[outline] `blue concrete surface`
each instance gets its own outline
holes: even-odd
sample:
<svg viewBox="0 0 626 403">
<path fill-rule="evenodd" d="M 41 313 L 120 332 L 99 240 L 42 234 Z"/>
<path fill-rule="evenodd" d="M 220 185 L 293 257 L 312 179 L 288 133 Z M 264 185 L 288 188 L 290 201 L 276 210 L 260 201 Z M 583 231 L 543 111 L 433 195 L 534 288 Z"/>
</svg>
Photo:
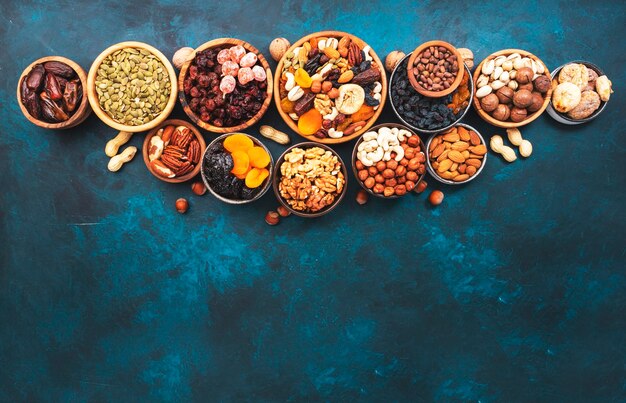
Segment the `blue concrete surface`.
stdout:
<svg viewBox="0 0 626 403">
<path fill-rule="evenodd" d="M 3 1 L 0 5 L 0 106 L 3 124 L 0 148 L 0 401 L 344 401 L 617 402 L 626 400 L 626 188 L 624 3 L 619 1 L 417 2 L 269 2 L 144 1 L 137 2 Z M 17 79 L 23 68 L 36 58 L 53 54 L 69 57 L 88 69 L 94 58 L 109 45 L 129 39 L 151 43 L 170 57 L 180 45 L 196 46 L 215 37 L 232 36 L 250 41 L 268 56 L 267 45 L 277 35 L 292 40 L 321 29 L 344 29 L 368 41 L 382 57 L 395 48 L 407 52 L 423 41 L 440 38 L 473 49 L 478 61 L 498 49 L 518 47 L 538 54 L 551 69 L 573 59 L 586 59 L 602 67 L 613 81 L 616 91 L 604 113 L 593 122 L 579 127 L 561 126 L 545 115 L 522 131 L 535 147 L 532 157 L 509 165 L 492 155 L 481 176 L 465 187 L 442 187 L 430 178 L 430 189 L 441 188 L 447 196 L 439 208 L 429 208 L 424 194 L 395 201 L 373 200 L 361 207 L 354 202 L 357 184 L 351 175 L 347 197 L 334 213 L 313 221 L 290 217 L 274 228 L 263 223 L 264 213 L 278 205 L 271 192 L 252 205 L 228 206 L 210 197 L 192 196 L 188 185 L 169 185 L 151 176 L 139 156 L 115 175 L 106 170 L 105 142 L 116 134 L 93 115 L 83 125 L 65 132 L 47 132 L 25 121 L 14 98 Z M 483 123 L 472 110 L 465 120 L 488 137 L 503 131 Z M 175 213 L 173 205 L 178 197 L 188 197 L 191 207 L 186 216 Z M 261 122 L 287 130 L 273 107 Z M 388 104 L 378 122 L 396 121 Z M 352 143 L 336 147 L 347 160 Z M 285 147 L 268 143 L 275 159 Z M 135 135 L 130 144 L 141 146 L 143 135 Z M 179 106 L 172 116 L 185 117 Z"/>
</svg>

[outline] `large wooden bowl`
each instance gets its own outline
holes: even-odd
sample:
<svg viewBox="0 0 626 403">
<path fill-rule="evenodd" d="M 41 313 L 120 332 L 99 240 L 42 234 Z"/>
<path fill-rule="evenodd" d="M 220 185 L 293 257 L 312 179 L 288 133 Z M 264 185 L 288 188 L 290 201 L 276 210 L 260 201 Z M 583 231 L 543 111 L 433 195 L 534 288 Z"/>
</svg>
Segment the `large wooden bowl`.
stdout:
<svg viewBox="0 0 626 403">
<path fill-rule="evenodd" d="M 178 78 L 178 95 L 182 106 L 185 112 L 194 123 L 200 127 L 210 132 L 217 133 L 230 133 L 242 131 L 258 122 L 267 111 L 271 102 L 273 89 L 272 74 L 269 64 L 259 50 L 247 42 L 234 38 L 219 38 L 207 42 L 201 45 L 190 54 L 180 70 Z M 197 53 L 212 48 L 227 45 L 232 46 L 241 45 L 248 51 L 256 54 L 259 61 L 265 70 L 267 78 L 267 86 L 266 91 L 267 95 L 260 109 L 257 114 L 247 121 L 236 126 L 226 127 L 219 127 L 203 121 L 190 109 L 184 89 L 184 80 L 191 64 Z"/>
<path fill-rule="evenodd" d="M 309 136 L 301 134 L 298 128 L 297 121 L 294 121 L 288 114 L 283 111 L 280 105 L 281 100 L 279 88 L 285 57 L 281 58 L 276 69 L 276 77 L 274 85 L 274 97 L 276 106 L 279 113 L 287 125 L 294 131 L 309 141 L 313 141 L 318 143 L 333 144 L 348 142 L 366 132 L 376 121 L 382 112 L 387 96 L 387 79 L 384 66 L 380 59 L 373 49 L 369 50 L 374 62 L 378 64 L 381 72 L 381 81 L 382 87 L 380 105 L 371 118 L 366 122 L 365 126 L 351 135 L 336 139 L 330 138 L 319 139 L 314 136 Z M 363 40 L 351 34 L 339 31 L 321 31 L 305 36 L 292 45 L 286 53 L 293 52 L 294 49 L 313 38 L 318 37 L 331 37 L 339 39 L 344 36 L 347 36 L 362 48 L 367 45 Z"/>
<path fill-rule="evenodd" d="M 113 128 L 120 131 L 135 132 L 140 132 L 149 130 L 157 126 L 167 119 L 174 107 L 176 102 L 176 74 L 169 60 L 157 49 L 145 43 L 132 41 L 128 41 L 113 45 L 103 51 L 95 60 L 90 68 L 87 80 L 87 92 L 90 104 L 96 114 L 104 123 Z M 171 83 L 170 94 L 165 108 L 156 118 L 149 122 L 141 125 L 128 125 L 120 123 L 114 120 L 100 107 L 98 94 L 95 88 L 95 81 L 98 69 L 104 58 L 115 51 L 129 47 L 143 49 L 148 51 L 157 57 L 167 70 Z"/>
<path fill-rule="evenodd" d="M 506 128 L 511 128 L 520 127 L 529 124 L 540 116 L 546 109 L 551 100 L 552 88 L 544 96 L 544 101 L 541 108 L 521 122 L 501 121 L 494 118 L 486 112 L 482 110 L 479 100 L 474 93 L 473 100 L 474 107 L 480 117 L 487 122 L 497 127 Z M 485 62 L 501 55 L 507 56 L 514 53 L 518 53 L 523 57 L 528 57 L 532 59 L 536 62 L 542 64 L 545 70 L 544 75 L 551 79 L 550 71 L 541 59 L 531 53 L 524 50 L 516 49 L 506 49 L 491 54 L 480 63 L 476 68 L 473 75 L 474 87 L 475 85 L 477 91 L 476 83 L 481 74 L 482 67 Z"/>
<path fill-rule="evenodd" d="M 83 122 L 91 114 L 91 109 L 88 102 L 88 98 L 86 93 L 87 85 L 87 75 L 80 65 L 69 59 L 59 56 L 48 56 L 36 60 L 29 65 L 22 73 L 18 81 L 17 92 L 17 97 L 18 103 L 22 112 L 27 119 L 34 124 L 40 127 L 48 129 L 67 129 L 75 126 Z M 56 123 L 51 123 L 32 117 L 22 102 L 20 87 L 22 82 L 35 65 L 44 63 L 50 61 L 56 61 L 61 62 L 71 67 L 76 73 L 80 80 L 83 92 L 83 96 L 80 104 L 72 116 L 67 121 Z"/>
<path fill-rule="evenodd" d="M 463 59 L 461 55 L 454 46 L 447 42 L 439 40 L 435 40 L 426 42 L 416 48 L 412 53 L 408 61 L 407 70 L 408 79 L 414 89 L 422 95 L 433 98 L 443 97 L 455 91 L 462 81 L 463 75 Z M 447 89 L 440 91 L 431 91 L 424 88 L 418 83 L 415 75 L 411 73 L 416 59 L 418 55 L 431 46 L 438 47 L 443 47 L 451 51 L 457 58 L 459 69 L 456 77 L 452 84 Z"/>
</svg>

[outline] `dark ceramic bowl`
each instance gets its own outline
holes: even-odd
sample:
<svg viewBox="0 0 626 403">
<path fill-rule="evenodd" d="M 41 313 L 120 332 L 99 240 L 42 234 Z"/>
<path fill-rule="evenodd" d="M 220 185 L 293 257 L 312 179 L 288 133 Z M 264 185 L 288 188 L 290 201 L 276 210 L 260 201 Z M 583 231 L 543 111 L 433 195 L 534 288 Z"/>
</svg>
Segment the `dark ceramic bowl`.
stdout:
<svg viewBox="0 0 626 403">
<path fill-rule="evenodd" d="M 300 217 L 313 218 L 322 216 L 334 210 L 341 201 L 346 193 L 347 189 L 347 172 L 345 164 L 339 155 L 333 149 L 326 145 L 314 142 L 303 142 L 294 145 L 286 149 L 280 157 L 278 158 L 272 179 L 273 188 L 276 196 L 280 203 L 292 213 Z M 338 160 L 341 165 L 341 171 L 344 177 L 344 184 L 342 192 L 336 197 L 334 203 L 317 212 L 310 213 L 294 210 L 285 200 L 280 194 L 279 183 L 282 177 L 281 170 L 281 166 L 285 159 L 285 155 L 295 148 L 300 148 L 306 150 L 314 147 L 318 147 L 331 152 Z"/>
<path fill-rule="evenodd" d="M 419 135 L 408 127 L 397 123 L 383 123 L 375 126 L 359 137 L 354 147 L 351 160 L 353 173 L 360 186 L 371 195 L 384 199 L 395 199 L 401 197 L 397 195 L 385 196 L 381 193 L 376 193 L 371 189 L 366 187 L 364 183 L 358 178 L 358 169 L 356 168 L 356 164 L 359 145 L 363 142 L 363 135 L 369 132 L 375 132 L 384 127 L 403 129 L 409 131 L 412 135 L 417 135 L 420 141 L 420 147 L 426 158 L 428 158 L 425 146 Z M 422 174 L 415 183 L 414 193 L 417 189 L 418 185 L 426 174 Z M 409 193 L 408 191 L 405 195 Z"/>
</svg>

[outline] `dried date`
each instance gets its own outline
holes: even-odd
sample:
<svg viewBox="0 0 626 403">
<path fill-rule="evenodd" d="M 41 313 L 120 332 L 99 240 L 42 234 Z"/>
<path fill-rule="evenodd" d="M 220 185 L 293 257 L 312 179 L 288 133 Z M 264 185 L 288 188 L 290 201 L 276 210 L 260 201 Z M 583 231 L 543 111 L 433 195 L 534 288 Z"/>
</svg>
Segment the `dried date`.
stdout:
<svg viewBox="0 0 626 403">
<path fill-rule="evenodd" d="M 74 70 L 69 66 L 61 62 L 54 61 L 50 61 L 43 64 L 43 66 L 46 72 L 68 79 L 73 78 L 75 74 Z"/>
<path fill-rule="evenodd" d="M 42 114 L 45 119 L 52 122 L 61 122 L 69 119 L 69 116 L 50 98 L 46 92 L 42 92 L 40 95 L 41 100 Z"/>
<path fill-rule="evenodd" d="M 379 70 L 374 68 L 370 68 L 360 73 L 353 78 L 351 82 L 358 85 L 363 86 L 370 84 L 377 81 L 381 79 L 381 74 Z"/>
<path fill-rule="evenodd" d="M 34 66 L 27 76 L 26 79 L 28 88 L 36 92 L 40 89 L 44 80 L 45 69 L 42 65 L 38 64 L 39 65 Z"/>
<path fill-rule="evenodd" d="M 55 101 L 59 100 L 63 98 L 63 94 L 56 77 L 52 74 L 49 73 L 45 75 L 45 91 L 51 99 Z"/>
<path fill-rule="evenodd" d="M 63 106 L 66 112 L 73 112 L 80 101 L 80 98 L 82 98 L 82 91 L 78 82 L 74 81 L 70 81 L 66 84 L 63 96 Z"/>
</svg>

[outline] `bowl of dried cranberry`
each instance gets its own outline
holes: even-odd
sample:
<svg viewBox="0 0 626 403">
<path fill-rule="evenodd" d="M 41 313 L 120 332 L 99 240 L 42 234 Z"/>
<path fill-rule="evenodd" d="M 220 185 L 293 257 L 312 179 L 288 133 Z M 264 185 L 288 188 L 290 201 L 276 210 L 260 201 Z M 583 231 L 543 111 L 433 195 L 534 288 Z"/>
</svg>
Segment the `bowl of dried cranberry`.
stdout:
<svg viewBox="0 0 626 403">
<path fill-rule="evenodd" d="M 271 101 L 273 92 L 272 75 L 269 65 L 263 55 L 254 47 L 248 43 L 234 38 L 220 38 L 205 43 L 194 50 L 193 54 L 182 66 L 179 74 L 178 85 L 179 98 L 185 112 L 194 123 L 207 131 L 217 133 L 227 133 L 241 131 L 256 123 L 266 112 Z"/>
</svg>

